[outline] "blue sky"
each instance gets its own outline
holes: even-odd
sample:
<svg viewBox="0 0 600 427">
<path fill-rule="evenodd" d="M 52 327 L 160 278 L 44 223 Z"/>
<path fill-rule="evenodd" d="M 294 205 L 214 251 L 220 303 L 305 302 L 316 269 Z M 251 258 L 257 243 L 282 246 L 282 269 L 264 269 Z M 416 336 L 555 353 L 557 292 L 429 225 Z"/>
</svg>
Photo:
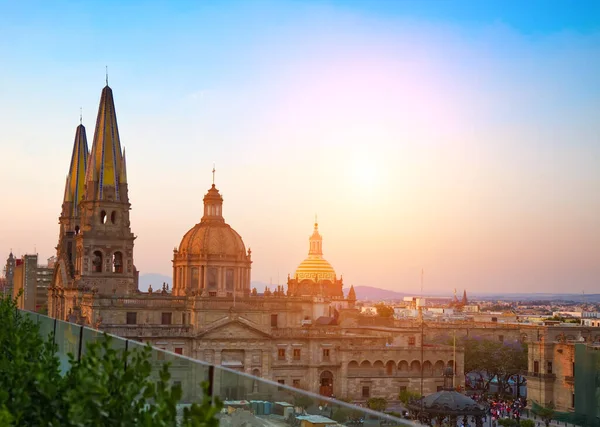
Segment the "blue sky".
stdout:
<svg viewBox="0 0 600 427">
<path fill-rule="evenodd" d="M 600 2 L 438 1 L 84 2 L 0 2 L 0 155 L 10 159 L 0 170 L 3 193 L 13 204 L 0 212 L 0 257 L 12 248 L 21 253 L 37 250 L 43 258 L 52 255 L 58 232 L 57 221 L 73 138 L 81 106 L 90 144 L 106 65 L 114 92 L 122 140 L 127 152 L 138 270 L 169 275 L 172 250 L 186 231 L 199 220 L 213 162 L 217 164 L 217 183 L 225 197 L 224 217 L 253 249 L 253 279 L 268 282 L 292 273 L 305 255 L 314 212 L 319 213 L 326 257 L 349 284 L 378 286 L 398 290 L 417 289 L 421 267 L 427 270 L 431 288 L 439 292 L 464 287 L 474 290 L 583 290 L 600 292 L 600 120 Z"/>
</svg>

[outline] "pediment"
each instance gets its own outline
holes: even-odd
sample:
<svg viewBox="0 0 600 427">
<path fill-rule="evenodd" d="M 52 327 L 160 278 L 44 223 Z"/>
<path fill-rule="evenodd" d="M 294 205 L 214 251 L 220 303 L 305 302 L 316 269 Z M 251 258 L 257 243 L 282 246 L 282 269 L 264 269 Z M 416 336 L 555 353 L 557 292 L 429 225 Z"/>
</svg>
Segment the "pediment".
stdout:
<svg viewBox="0 0 600 427">
<path fill-rule="evenodd" d="M 239 320 L 231 320 L 230 322 L 223 324 L 217 326 L 200 333 L 199 336 L 203 339 L 233 339 L 238 340 L 259 339 L 270 338 L 271 336 L 267 333 L 250 325 L 246 324 Z"/>
</svg>

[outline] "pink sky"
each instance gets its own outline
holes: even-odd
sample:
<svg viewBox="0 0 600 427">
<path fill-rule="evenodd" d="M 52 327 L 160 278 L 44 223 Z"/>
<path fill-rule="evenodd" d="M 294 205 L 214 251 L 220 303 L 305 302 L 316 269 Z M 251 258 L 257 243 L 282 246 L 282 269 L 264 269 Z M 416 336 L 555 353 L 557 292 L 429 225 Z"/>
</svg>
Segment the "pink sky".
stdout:
<svg viewBox="0 0 600 427">
<path fill-rule="evenodd" d="M 172 249 L 202 215 L 202 197 L 210 185 L 213 161 L 217 166 L 216 184 L 224 196 L 224 218 L 240 233 L 253 252 L 253 281 L 283 282 L 307 254 L 314 213 L 318 213 L 325 255 L 347 284 L 374 286 L 406 292 L 417 292 L 421 267 L 426 271 L 426 291 L 450 293 L 455 288 L 476 292 L 600 292 L 600 141 L 598 85 L 600 35 L 563 32 L 531 37 L 498 22 L 467 29 L 454 25 L 373 16 L 325 7 L 319 19 L 309 11 L 280 27 L 272 23 L 250 37 L 222 41 L 222 49 L 214 48 L 191 28 L 182 27 L 157 47 L 166 60 L 132 60 L 105 52 L 97 59 L 80 60 L 76 55 L 60 61 L 42 57 L 35 73 L 11 68 L 1 76 L 5 103 L 0 104 L 2 208 L 0 212 L 0 256 L 6 258 L 11 247 L 18 255 L 36 250 L 43 259 L 53 254 L 59 231 L 57 222 L 80 104 L 91 143 L 105 63 L 109 63 L 122 141 L 127 150 L 132 229 L 137 236 L 134 259 L 141 273 L 171 274 Z M 186 46 L 175 42 L 188 36 L 192 38 Z M 334 26 L 325 18 L 336 17 Z"/>
</svg>

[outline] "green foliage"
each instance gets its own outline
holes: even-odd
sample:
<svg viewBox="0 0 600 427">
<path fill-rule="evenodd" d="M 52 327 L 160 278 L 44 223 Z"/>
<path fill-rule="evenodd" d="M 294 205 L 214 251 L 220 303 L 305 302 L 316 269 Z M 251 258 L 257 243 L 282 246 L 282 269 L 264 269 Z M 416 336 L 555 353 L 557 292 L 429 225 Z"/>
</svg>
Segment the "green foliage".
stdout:
<svg viewBox="0 0 600 427">
<path fill-rule="evenodd" d="M 350 412 L 349 410 L 343 407 L 339 407 L 333 412 L 332 417 L 332 419 L 337 422 L 341 424 L 345 423 L 347 420 L 349 416 Z"/>
<path fill-rule="evenodd" d="M 524 419 L 520 420 L 520 426 L 523 427 L 535 427 L 535 423 L 533 420 L 529 419 Z"/>
<path fill-rule="evenodd" d="M 367 407 L 371 409 L 376 411 L 383 412 L 387 406 L 387 400 L 384 398 L 372 397 L 367 400 Z"/>
<path fill-rule="evenodd" d="M 498 425 L 508 427 L 517 426 L 517 421 L 513 419 L 509 418 L 502 418 L 498 419 Z"/>
<path fill-rule="evenodd" d="M 84 356 L 78 361 L 70 354 L 70 370 L 62 377 L 52 335 L 46 342 L 41 338 L 38 326 L 15 308 L 14 302 L 3 298 L 0 302 L 0 345 L 3 350 L 0 354 L 0 426 L 14 425 L 59 426 L 169 426 L 218 427 L 216 415 L 222 406 L 219 401 L 212 403 L 207 391 L 208 385 L 203 383 L 204 397 L 200 405 L 194 404 L 184 410 L 182 417 L 177 418 L 177 406 L 182 394 L 181 385 L 170 386 L 169 364 L 162 365 L 157 379 L 152 378 L 153 367 L 149 361 L 151 350 L 149 345 L 141 351 L 127 352 L 114 349 L 108 336 L 88 345 Z"/>
<path fill-rule="evenodd" d="M 294 405 L 298 407 L 305 409 L 309 407 L 313 404 L 313 399 L 310 397 L 306 395 L 302 394 L 299 394 L 295 396 L 294 401 Z"/>
<path fill-rule="evenodd" d="M 463 343 L 465 350 L 465 372 L 478 372 L 484 384 L 484 390 L 488 391 L 492 379 L 496 377 L 502 394 L 508 385 L 508 380 L 513 376 L 518 374 L 527 369 L 527 347 L 519 343 L 510 344 L 497 341 L 481 339 L 464 339 Z M 484 378 L 484 373 L 487 373 L 487 378 Z"/>
<path fill-rule="evenodd" d="M 379 316 L 382 317 L 388 318 L 393 316 L 394 314 L 394 308 L 383 303 L 379 303 L 374 306 L 376 309 Z"/>
<path fill-rule="evenodd" d="M 551 421 L 556 414 L 555 407 L 552 401 L 545 407 L 541 407 L 543 406 L 536 405 L 532 408 L 532 412 L 543 420 L 546 426 L 549 426 Z"/>
<path fill-rule="evenodd" d="M 404 389 L 399 393 L 398 398 L 404 405 L 406 405 L 411 402 L 409 401 L 415 400 L 420 398 L 421 396 L 419 393 L 410 391 L 406 389 Z"/>
</svg>

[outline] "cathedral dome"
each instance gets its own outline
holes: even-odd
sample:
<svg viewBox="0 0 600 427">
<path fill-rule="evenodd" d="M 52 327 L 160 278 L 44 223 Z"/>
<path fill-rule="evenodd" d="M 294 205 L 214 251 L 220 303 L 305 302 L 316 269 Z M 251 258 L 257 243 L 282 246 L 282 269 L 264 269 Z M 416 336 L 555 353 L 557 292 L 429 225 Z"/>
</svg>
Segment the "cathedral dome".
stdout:
<svg viewBox="0 0 600 427">
<path fill-rule="evenodd" d="M 318 223 L 315 222 L 313 233 L 309 239 L 310 244 L 308 257 L 297 267 L 295 274 L 295 278 L 299 281 L 306 279 L 310 279 L 314 281 L 323 280 L 328 280 L 332 282 L 336 281 L 336 275 L 335 271 L 329 262 L 323 258 L 322 247 L 322 238 L 318 230 Z"/>
<path fill-rule="evenodd" d="M 329 280 L 333 282 L 336 277 L 335 271 L 329 262 L 322 257 L 314 256 L 309 256 L 299 265 L 295 272 L 295 276 L 298 280 L 309 279 Z"/>
<path fill-rule="evenodd" d="M 215 186 L 213 174 L 213 184 L 204 197 L 204 213 L 200 222 L 193 227 L 184 235 L 178 248 L 174 248 L 173 261 L 173 294 L 178 296 L 191 294 L 202 297 L 244 297 L 250 295 L 251 267 L 251 250 L 247 251 L 240 235 L 226 223 L 222 215 L 223 198 Z"/>
<path fill-rule="evenodd" d="M 179 246 L 179 253 L 194 256 L 242 257 L 246 255 L 245 246 L 241 237 L 236 231 L 227 224 L 223 223 L 201 222 L 197 224 L 185 234 Z"/>
<path fill-rule="evenodd" d="M 184 236 L 179 246 L 179 253 L 185 256 L 215 257 L 226 258 L 245 258 L 246 254 L 245 246 L 241 237 L 234 229 L 225 222 L 222 216 L 222 198 L 219 192 L 213 184 L 207 193 L 204 198 L 204 215 L 199 223 L 189 230 Z"/>
</svg>

